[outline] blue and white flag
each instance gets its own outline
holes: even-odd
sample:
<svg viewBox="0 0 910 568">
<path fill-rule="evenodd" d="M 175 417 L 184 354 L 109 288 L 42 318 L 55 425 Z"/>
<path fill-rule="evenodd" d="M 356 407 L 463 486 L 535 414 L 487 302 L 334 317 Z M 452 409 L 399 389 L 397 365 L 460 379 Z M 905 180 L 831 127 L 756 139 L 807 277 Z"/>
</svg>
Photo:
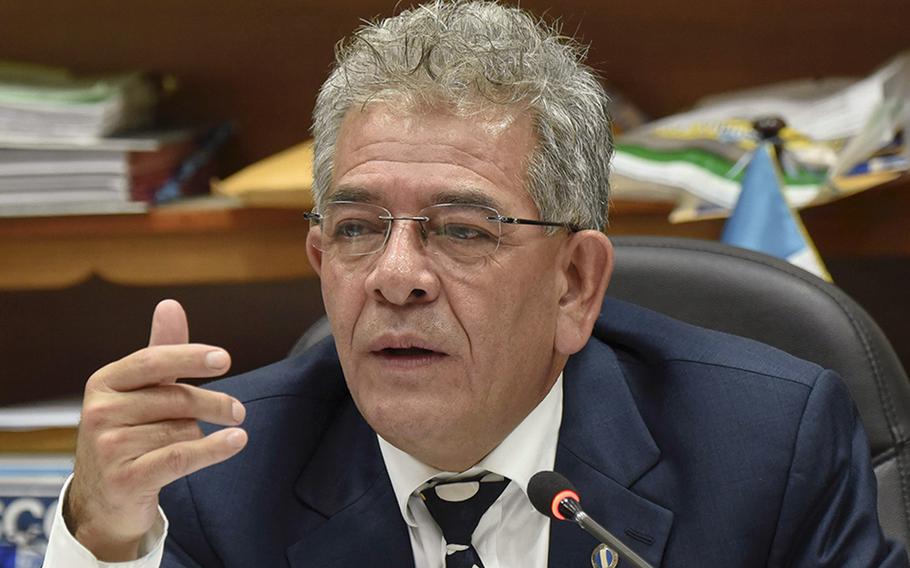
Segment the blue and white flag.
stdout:
<svg viewBox="0 0 910 568">
<path fill-rule="evenodd" d="M 728 244 L 761 252 L 783 259 L 830 282 L 831 277 L 796 212 L 790 208 L 783 195 L 773 149 L 770 143 L 763 143 L 754 153 L 744 175 L 741 191 L 733 211 L 722 230 L 721 241 Z"/>
</svg>

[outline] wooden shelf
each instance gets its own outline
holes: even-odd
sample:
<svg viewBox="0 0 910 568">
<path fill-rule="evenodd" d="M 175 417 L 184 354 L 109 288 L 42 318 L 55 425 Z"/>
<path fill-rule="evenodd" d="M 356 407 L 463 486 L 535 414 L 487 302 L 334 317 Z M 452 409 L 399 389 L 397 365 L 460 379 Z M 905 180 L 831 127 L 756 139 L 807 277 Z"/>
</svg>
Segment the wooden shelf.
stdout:
<svg viewBox="0 0 910 568">
<path fill-rule="evenodd" d="M 11 238 L 41 236 L 56 237 L 64 236 L 105 235 L 111 236 L 124 235 L 200 234 L 223 231 L 245 230 L 276 223 L 282 226 L 307 226 L 299 211 L 284 209 L 207 206 L 203 205 L 191 208 L 164 207 L 153 209 L 144 214 L 64 216 L 3 218 L 0 222 L 0 238 Z"/>
<path fill-rule="evenodd" d="M 91 216 L 0 219 L 0 256 L 4 261 L 0 276 L 0 289 L 43 289 L 69 287 L 95 275 L 116 284 L 137 285 L 255 282 L 311 276 L 313 273 L 304 255 L 307 225 L 299 211 L 282 209 L 219 208 L 194 210 L 162 209 L 136 215 Z"/>
<path fill-rule="evenodd" d="M 904 179 L 830 203 L 803 210 L 800 216 L 823 258 L 859 258 L 864 259 L 894 257 L 910 258 L 910 223 L 906 220 L 910 209 L 910 184 Z M 609 233 L 613 235 L 658 235 L 718 240 L 723 227 L 724 220 L 710 220 L 691 223 L 671 224 L 666 221 L 673 205 L 665 202 L 637 202 L 617 201 L 614 205 Z"/>
<path fill-rule="evenodd" d="M 31 431 L 0 431 L 0 446 L 3 452 L 16 453 L 58 453 L 75 454 L 77 428 L 56 428 Z"/>
<path fill-rule="evenodd" d="M 139 0 L 114 11 L 108 1 L 92 0 L 77 3 L 55 0 L 49 4 L 3 3 L 0 18 L 6 24 L 0 58 L 66 66 L 82 72 L 148 69 L 176 75 L 181 88 L 161 105 L 161 118 L 173 122 L 234 120 L 238 133 L 220 153 L 219 174 L 224 176 L 307 138 L 314 99 L 329 67 L 335 42 L 352 31 L 365 16 L 389 15 L 404 7 L 385 0 L 362 0 L 328 5 L 270 0 L 254 3 L 231 0 L 217 4 Z M 908 46 L 902 3 L 886 0 L 791 3 L 771 10 L 764 0 L 682 3 L 667 0 L 645 3 L 569 1 L 552 10 L 552 1 L 528 0 L 525 8 L 562 19 L 564 29 L 590 44 L 589 63 L 604 75 L 608 88 L 615 88 L 654 118 L 685 109 L 703 95 L 805 77 L 863 76 Z M 0 289 L 55 288 L 69 286 L 93 275 L 121 284 L 248 282 L 310 275 L 303 248 L 306 227 L 296 212 L 276 210 L 220 210 L 194 212 L 160 211 L 138 216 L 0 220 Z M 906 190 L 877 190 L 805 212 L 804 220 L 824 256 L 910 256 L 901 212 L 910 210 Z M 618 202 L 611 234 L 659 234 L 716 238 L 723 223 L 715 221 L 677 226 L 664 222 L 670 206 Z"/>
<path fill-rule="evenodd" d="M 199 209 L 157 209 L 146 214 L 132 215 L 0 219 L 0 256 L 5 260 L 0 276 L 0 289 L 40 289 L 69 287 L 94 275 L 116 284 L 141 285 L 252 282 L 308 277 L 314 275 L 305 255 L 307 225 L 298 209 L 207 208 Z M 906 214 L 910 209 L 910 189 L 904 181 L 803 211 L 802 217 L 822 256 L 835 258 L 910 257 L 910 235 L 907 230 Z M 613 207 L 610 235 L 642 234 L 717 239 L 723 227 L 722 219 L 671 225 L 666 219 L 673 205 L 665 202 L 616 201 Z"/>
</svg>

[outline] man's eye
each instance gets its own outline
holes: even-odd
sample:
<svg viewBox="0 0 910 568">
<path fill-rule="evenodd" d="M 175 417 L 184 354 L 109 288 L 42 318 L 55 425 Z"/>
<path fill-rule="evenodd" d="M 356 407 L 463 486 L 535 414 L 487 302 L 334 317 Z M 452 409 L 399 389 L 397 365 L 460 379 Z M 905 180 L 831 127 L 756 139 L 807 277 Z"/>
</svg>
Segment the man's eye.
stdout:
<svg viewBox="0 0 910 568">
<path fill-rule="evenodd" d="M 371 223 L 361 220 L 348 220 L 337 223 L 333 232 L 333 236 L 337 238 L 343 238 L 350 239 L 378 234 L 380 230 L 377 224 Z"/>
<path fill-rule="evenodd" d="M 443 235 L 452 240 L 465 241 L 472 241 L 487 240 L 491 238 L 491 234 L 487 231 L 479 227 L 473 225 L 455 224 L 447 224 L 442 227 L 442 231 Z"/>
</svg>

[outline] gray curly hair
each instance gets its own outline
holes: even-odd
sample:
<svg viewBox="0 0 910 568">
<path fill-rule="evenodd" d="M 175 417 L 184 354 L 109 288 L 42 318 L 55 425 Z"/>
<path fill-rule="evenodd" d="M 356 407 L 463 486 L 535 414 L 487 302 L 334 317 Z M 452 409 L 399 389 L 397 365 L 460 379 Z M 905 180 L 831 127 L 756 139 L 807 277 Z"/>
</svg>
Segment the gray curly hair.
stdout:
<svg viewBox="0 0 910 568">
<path fill-rule="evenodd" d="M 612 127 L 608 112 L 609 97 L 592 70 L 583 64 L 586 49 L 520 8 L 504 6 L 492 1 L 434 0 L 387 19 L 364 25 L 336 47 L 336 65 L 319 92 L 314 112 L 314 196 L 317 204 L 323 204 L 331 183 L 336 139 L 346 113 L 352 106 L 378 102 L 411 108 L 442 103 L 461 115 L 496 111 L 498 107 L 531 111 L 538 140 L 528 164 L 527 189 L 544 219 L 603 231 L 607 223 L 610 161 L 613 150 Z"/>
</svg>

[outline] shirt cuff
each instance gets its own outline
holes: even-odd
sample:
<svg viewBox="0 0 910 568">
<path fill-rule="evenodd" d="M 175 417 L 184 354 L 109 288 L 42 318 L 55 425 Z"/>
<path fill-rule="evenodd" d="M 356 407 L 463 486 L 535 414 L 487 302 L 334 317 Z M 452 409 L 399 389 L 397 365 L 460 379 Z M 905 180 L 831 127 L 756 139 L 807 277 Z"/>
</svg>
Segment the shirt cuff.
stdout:
<svg viewBox="0 0 910 568">
<path fill-rule="evenodd" d="M 71 534 L 63 519 L 62 510 L 66 495 L 73 476 L 71 474 L 63 486 L 55 512 L 43 567 L 48 568 L 158 568 L 161 564 L 168 527 L 168 521 L 162 509 L 158 508 L 159 516 L 151 529 L 143 537 L 139 546 L 139 559 L 123 562 L 108 562 L 100 561 Z"/>
</svg>

